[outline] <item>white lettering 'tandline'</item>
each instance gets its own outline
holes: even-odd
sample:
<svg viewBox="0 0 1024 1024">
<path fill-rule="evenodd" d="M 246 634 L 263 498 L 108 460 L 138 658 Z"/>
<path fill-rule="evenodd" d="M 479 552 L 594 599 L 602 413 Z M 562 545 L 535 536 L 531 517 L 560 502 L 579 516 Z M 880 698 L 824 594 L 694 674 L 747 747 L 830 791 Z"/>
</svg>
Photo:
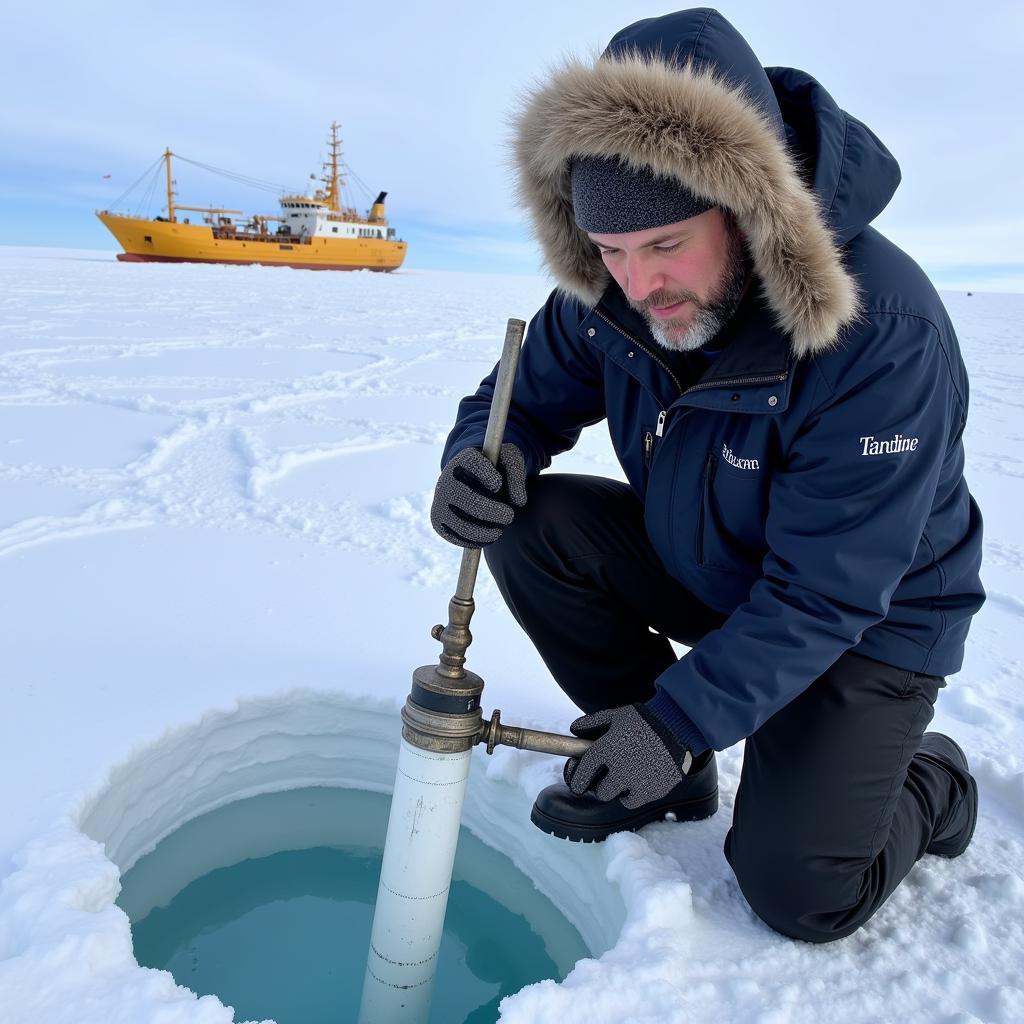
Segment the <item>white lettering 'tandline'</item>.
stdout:
<svg viewBox="0 0 1024 1024">
<path fill-rule="evenodd" d="M 919 443 L 919 439 L 906 437 L 898 433 L 893 438 L 879 441 L 872 436 L 863 436 L 859 439 L 863 446 L 862 455 L 867 456 L 915 451 Z"/>
</svg>

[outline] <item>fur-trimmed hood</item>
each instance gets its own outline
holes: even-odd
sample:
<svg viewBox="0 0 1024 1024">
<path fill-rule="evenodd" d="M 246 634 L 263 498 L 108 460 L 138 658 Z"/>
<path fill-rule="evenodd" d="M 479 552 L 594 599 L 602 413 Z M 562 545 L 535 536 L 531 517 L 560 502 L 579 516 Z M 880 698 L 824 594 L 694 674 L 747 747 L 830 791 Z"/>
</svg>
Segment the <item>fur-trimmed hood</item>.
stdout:
<svg viewBox="0 0 1024 1024">
<path fill-rule="evenodd" d="M 574 222 L 569 181 L 570 159 L 584 155 L 615 156 L 679 180 L 691 191 L 732 212 L 746 236 L 765 297 L 800 357 L 830 348 L 859 311 L 858 287 L 843 266 L 840 246 L 860 232 L 886 206 L 901 178 L 896 161 L 868 127 L 841 110 L 813 77 L 791 68 L 762 68 L 746 41 L 719 13 L 706 7 L 639 22 L 620 32 L 597 61 L 567 60 L 527 96 L 513 123 L 519 199 L 529 213 L 548 266 L 562 288 L 594 306 L 611 280 L 594 246 Z"/>
</svg>

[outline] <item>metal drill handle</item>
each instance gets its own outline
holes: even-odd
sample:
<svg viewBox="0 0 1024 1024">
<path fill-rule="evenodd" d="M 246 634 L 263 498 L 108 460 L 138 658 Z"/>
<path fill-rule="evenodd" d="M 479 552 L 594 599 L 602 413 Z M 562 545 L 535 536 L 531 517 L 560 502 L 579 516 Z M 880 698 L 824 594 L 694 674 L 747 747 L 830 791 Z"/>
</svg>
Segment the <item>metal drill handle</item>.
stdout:
<svg viewBox="0 0 1024 1024">
<path fill-rule="evenodd" d="M 570 735 L 559 734 L 506 725 L 500 721 L 501 711 L 496 709 L 492 714 L 491 719 L 485 721 L 476 742 L 486 744 L 487 753 L 492 754 L 495 746 L 502 745 L 565 757 L 579 757 L 592 745 L 594 741 Z"/>
<path fill-rule="evenodd" d="M 480 549 L 463 549 L 455 595 L 450 599 L 448 626 L 435 626 L 431 634 L 443 644 L 443 650 L 435 673 L 442 687 L 447 693 L 467 679 L 465 652 L 472 641 L 469 625 L 475 608 L 473 595 L 480 559 Z M 483 448 L 484 453 L 493 465 L 497 464 L 505 428 L 520 351 L 526 326 L 525 321 L 511 318 L 507 322 L 506 333 L 490 407 Z M 472 685 L 478 699 L 482 684 L 480 680 Z"/>
<path fill-rule="evenodd" d="M 421 749 L 447 752 L 467 750 L 477 743 L 485 743 L 489 754 L 500 744 L 568 757 L 581 755 L 591 744 L 591 740 L 500 724 L 500 711 L 495 710 L 489 723 L 483 721 L 479 703 L 484 684 L 481 678 L 465 669 L 465 652 L 472 640 L 469 628 L 474 609 L 473 593 L 480 557 L 480 549 L 464 549 L 456 593 L 449 603 L 448 626 L 436 625 L 430 633 L 444 645 L 439 664 L 418 669 L 414 675 L 413 689 L 402 713 L 404 738 Z M 509 318 L 485 432 L 483 452 L 493 465 L 497 465 L 503 440 L 520 351 L 526 327 L 525 321 Z"/>
<path fill-rule="evenodd" d="M 497 377 L 484 439 L 483 452 L 493 464 L 497 465 L 498 458 L 505 430 L 515 376 L 522 343 L 526 328 L 526 321 L 510 318 L 507 322 L 506 334 L 502 353 L 499 363 Z"/>
<path fill-rule="evenodd" d="M 492 397 L 483 447 L 483 452 L 493 465 L 497 465 L 506 424 L 520 351 L 526 327 L 526 321 L 513 318 L 508 318 L 503 350 L 500 358 L 494 392 Z M 480 549 L 465 549 L 462 558 L 455 598 L 462 601 L 471 601 L 480 559 Z"/>
</svg>

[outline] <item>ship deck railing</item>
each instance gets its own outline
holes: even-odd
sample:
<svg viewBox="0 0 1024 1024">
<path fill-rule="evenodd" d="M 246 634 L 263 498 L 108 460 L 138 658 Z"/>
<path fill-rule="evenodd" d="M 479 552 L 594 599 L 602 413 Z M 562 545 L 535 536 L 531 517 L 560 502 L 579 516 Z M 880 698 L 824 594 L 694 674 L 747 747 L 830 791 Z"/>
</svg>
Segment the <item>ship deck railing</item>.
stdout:
<svg viewBox="0 0 1024 1024">
<path fill-rule="evenodd" d="M 236 231 L 217 228 L 212 231 L 213 238 L 217 240 L 231 240 L 247 242 L 251 241 L 255 242 L 276 243 L 292 245 L 311 245 L 312 235 L 299 236 L 279 234 L 265 234 Z"/>
</svg>

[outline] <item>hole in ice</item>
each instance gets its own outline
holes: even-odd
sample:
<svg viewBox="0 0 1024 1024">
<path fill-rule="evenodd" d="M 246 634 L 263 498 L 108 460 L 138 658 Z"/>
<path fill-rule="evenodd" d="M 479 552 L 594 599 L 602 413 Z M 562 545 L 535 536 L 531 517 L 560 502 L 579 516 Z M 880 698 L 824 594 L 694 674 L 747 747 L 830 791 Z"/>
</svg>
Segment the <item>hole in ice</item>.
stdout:
<svg viewBox="0 0 1024 1024">
<path fill-rule="evenodd" d="M 112 768 L 103 787 L 81 803 L 75 821 L 119 869 L 124 890 L 117 901 L 135 926 L 138 962 L 149 963 L 147 928 L 162 922 L 154 947 L 181 985 L 194 989 L 217 941 L 223 941 L 241 970 L 256 968 L 252 989 L 271 993 L 274 982 L 299 984 L 300 967 L 321 978 L 323 997 L 330 1000 L 346 970 L 359 976 L 348 1002 L 326 1016 L 288 1016 L 274 1008 L 251 1009 L 222 984 L 209 987 L 242 1021 L 280 1012 L 279 1024 L 292 1020 L 353 1019 L 360 993 L 383 840 L 398 757 L 401 725 L 396 702 L 344 693 L 296 689 L 266 697 L 241 699 L 230 709 L 210 711 L 191 724 L 175 727 Z M 446 981 L 438 974 L 436 1006 L 449 1008 L 445 1022 L 486 1010 L 494 1020 L 494 1000 L 538 978 L 563 979 L 578 958 L 600 956 L 617 943 L 627 916 L 620 889 L 609 877 L 603 845 L 563 843 L 537 830 L 528 817 L 536 790 L 551 781 L 545 759 L 511 750 L 492 758 L 476 748 L 464 805 L 450 926 L 447 947 L 463 974 Z M 293 910 L 311 914 L 306 930 L 316 939 L 308 949 L 290 941 L 283 952 L 270 953 L 272 940 Z M 369 879 L 367 903 L 345 907 L 338 894 L 352 890 L 359 878 Z M 450 984 L 466 988 L 456 1006 L 440 992 Z M 528 941 L 533 944 L 524 961 L 517 959 Z M 154 995 L 154 1016 L 164 1003 Z"/>
<path fill-rule="evenodd" d="M 190 821 L 164 840 L 124 876 L 118 903 L 131 919 L 135 954 L 140 966 L 169 970 L 177 982 L 201 995 L 212 994 L 234 1009 L 238 1021 L 271 1018 L 281 1024 L 297 1024 L 317 1020 L 354 1020 L 358 1012 L 390 800 L 383 794 L 320 787 L 267 794 L 239 801 Z M 577 960 L 590 955 L 578 932 L 507 858 L 463 830 L 460 839 L 429 1019 L 436 1022 L 493 1022 L 503 997 L 531 983 L 550 978 L 563 979 Z"/>
</svg>

